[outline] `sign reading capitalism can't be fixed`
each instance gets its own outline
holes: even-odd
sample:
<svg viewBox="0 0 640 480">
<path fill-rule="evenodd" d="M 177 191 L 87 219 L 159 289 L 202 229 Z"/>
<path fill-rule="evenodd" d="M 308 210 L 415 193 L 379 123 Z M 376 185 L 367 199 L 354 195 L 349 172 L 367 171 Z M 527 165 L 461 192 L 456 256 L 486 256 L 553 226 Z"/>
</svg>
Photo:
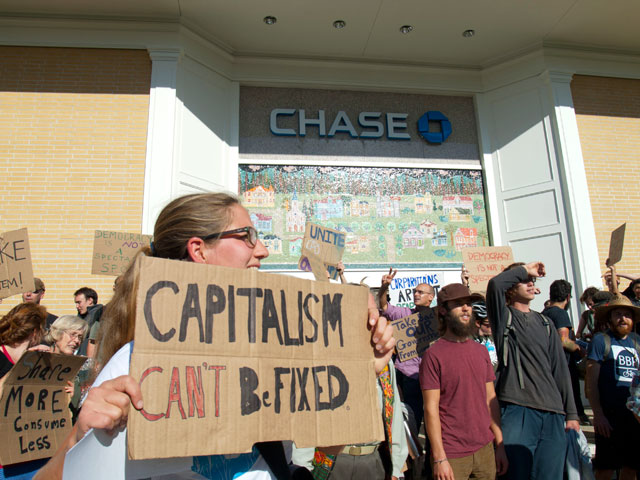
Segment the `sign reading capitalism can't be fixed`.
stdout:
<svg viewBox="0 0 640 480">
<path fill-rule="evenodd" d="M 351 138 L 368 139 L 380 139 L 386 134 L 386 138 L 392 140 L 411 140 L 411 136 L 407 129 L 408 113 L 360 112 L 355 123 L 344 110 L 339 110 L 333 119 L 327 117 L 324 110 L 319 110 L 313 114 L 302 109 L 286 108 L 276 108 L 270 111 L 270 129 L 273 135 L 280 136 L 294 136 L 305 137 L 309 128 L 317 129 L 318 137 L 332 138 L 338 133 L 347 133 Z M 451 123 L 445 115 L 438 111 L 427 111 L 417 121 L 418 132 L 428 143 L 441 144 L 453 133 Z M 293 121 L 288 117 L 297 117 L 297 122 Z"/>
</svg>

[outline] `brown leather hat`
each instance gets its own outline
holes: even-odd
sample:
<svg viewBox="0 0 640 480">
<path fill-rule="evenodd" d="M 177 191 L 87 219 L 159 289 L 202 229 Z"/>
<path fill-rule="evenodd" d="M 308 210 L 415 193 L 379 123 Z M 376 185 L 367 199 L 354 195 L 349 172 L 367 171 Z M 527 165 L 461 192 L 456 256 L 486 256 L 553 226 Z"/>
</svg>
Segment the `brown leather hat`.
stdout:
<svg viewBox="0 0 640 480">
<path fill-rule="evenodd" d="M 618 294 L 609 301 L 599 306 L 595 306 L 595 321 L 604 323 L 608 322 L 610 311 L 617 308 L 630 308 L 633 312 L 634 323 L 640 321 L 640 307 L 636 307 L 625 295 Z"/>
<path fill-rule="evenodd" d="M 472 302 L 484 300 L 483 294 L 475 293 L 471 293 L 467 287 L 459 283 L 455 283 L 447 285 L 441 289 L 439 291 L 437 295 L 437 302 L 438 306 L 444 306 L 445 302 L 452 300 L 467 298 Z"/>
</svg>

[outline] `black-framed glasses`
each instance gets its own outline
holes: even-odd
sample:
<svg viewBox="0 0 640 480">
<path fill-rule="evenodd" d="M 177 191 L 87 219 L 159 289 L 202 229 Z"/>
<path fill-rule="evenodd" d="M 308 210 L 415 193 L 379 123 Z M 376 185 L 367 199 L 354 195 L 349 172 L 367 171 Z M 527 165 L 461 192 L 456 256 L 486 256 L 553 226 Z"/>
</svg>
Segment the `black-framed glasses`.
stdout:
<svg viewBox="0 0 640 480">
<path fill-rule="evenodd" d="M 258 240 L 258 233 L 256 229 L 252 226 L 248 226 L 240 228 L 211 234 L 201 237 L 204 241 L 216 238 L 221 238 L 228 235 L 243 233 L 246 233 L 246 235 L 242 237 L 232 237 L 234 238 L 244 240 L 247 245 L 251 248 L 254 248 Z"/>
</svg>

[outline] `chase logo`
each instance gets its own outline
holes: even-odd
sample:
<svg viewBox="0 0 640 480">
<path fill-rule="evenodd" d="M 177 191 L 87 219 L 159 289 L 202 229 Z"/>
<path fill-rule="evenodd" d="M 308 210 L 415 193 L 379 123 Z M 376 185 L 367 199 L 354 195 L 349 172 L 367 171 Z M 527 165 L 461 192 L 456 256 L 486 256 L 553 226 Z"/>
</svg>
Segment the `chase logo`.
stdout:
<svg viewBox="0 0 640 480">
<path fill-rule="evenodd" d="M 430 143 L 439 144 L 443 143 L 448 138 L 452 132 L 452 127 L 450 122 L 445 115 L 438 111 L 428 111 L 422 115 L 418 121 L 418 131 L 422 137 Z M 431 131 L 429 126 L 435 126 L 434 123 L 439 123 L 440 131 Z"/>
</svg>

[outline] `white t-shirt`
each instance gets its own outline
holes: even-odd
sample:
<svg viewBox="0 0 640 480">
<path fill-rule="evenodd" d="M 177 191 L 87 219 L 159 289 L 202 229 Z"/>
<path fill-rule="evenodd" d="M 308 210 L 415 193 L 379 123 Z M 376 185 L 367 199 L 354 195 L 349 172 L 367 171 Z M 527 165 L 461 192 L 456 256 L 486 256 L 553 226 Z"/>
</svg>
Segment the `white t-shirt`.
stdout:
<svg viewBox="0 0 640 480">
<path fill-rule="evenodd" d="M 65 461 L 65 474 L 67 474 L 67 466 L 78 472 L 95 472 L 96 461 L 109 453 L 110 473 L 102 478 L 123 478 L 127 479 L 148 478 L 155 480 L 230 480 L 234 479 L 245 480 L 271 480 L 275 478 L 271 473 L 265 461 L 260 455 L 256 447 L 250 453 L 235 455 L 214 455 L 185 458 L 135 461 L 126 459 L 126 427 L 121 431 L 116 433 L 108 445 L 96 438 L 96 434 L 90 433 L 69 452 Z M 109 361 L 98 375 L 92 387 L 96 387 L 108 380 L 128 374 L 133 345 L 132 341 L 122 347 Z M 283 442 L 287 461 L 291 458 L 291 442 Z M 75 478 L 72 473 L 64 478 Z M 123 453 L 112 451 L 117 448 Z M 97 436 L 105 436 L 102 431 Z M 110 449 L 107 453 L 101 449 Z"/>
</svg>

